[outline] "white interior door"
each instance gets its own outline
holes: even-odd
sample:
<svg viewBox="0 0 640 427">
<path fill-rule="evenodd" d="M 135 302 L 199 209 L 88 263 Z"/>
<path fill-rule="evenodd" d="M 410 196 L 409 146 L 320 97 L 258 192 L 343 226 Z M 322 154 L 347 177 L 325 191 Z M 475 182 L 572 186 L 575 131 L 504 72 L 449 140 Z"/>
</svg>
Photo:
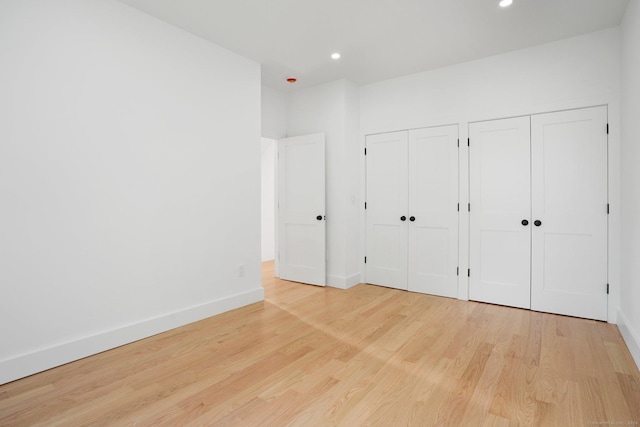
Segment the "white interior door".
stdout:
<svg viewBox="0 0 640 427">
<path fill-rule="evenodd" d="M 470 146 L 470 265 L 469 298 L 474 300 L 530 309 L 531 228 L 530 169 L 530 117 L 515 118 L 469 124 Z"/>
<path fill-rule="evenodd" d="M 325 134 L 313 134 L 279 140 L 278 161 L 278 225 L 279 275 L 281 279 L 322 286 L 326 284 L 325 194 Z"/>
<path fill-rule="evenodd" d="M 409 188 L 408 289 L 412 291 L 448 297 L 457 297 L 458 235 L 458 125 L 409 130 Z"/>
<path fill-rule="evenodd" d="M 606 106 L 531 116 L 532 152 L 532 218 L 535 223 L 532 230 L 532 293 L 531 308 L 535 310 L 602 320 L 607 320 L 607 297 L 606 293 L 607 275 L 607 111 Z"/>
<path fill-rule="evenodd" d="M 367 283 L 407 290 L 407 244 L 408 214 L 408 191 L 407 187 L 408 173 L 407 163 L 408 155 L 408 139 L 407 131 L 367 136 L 366 141 L 366 258 L 365 271 Z"/>
</svg>

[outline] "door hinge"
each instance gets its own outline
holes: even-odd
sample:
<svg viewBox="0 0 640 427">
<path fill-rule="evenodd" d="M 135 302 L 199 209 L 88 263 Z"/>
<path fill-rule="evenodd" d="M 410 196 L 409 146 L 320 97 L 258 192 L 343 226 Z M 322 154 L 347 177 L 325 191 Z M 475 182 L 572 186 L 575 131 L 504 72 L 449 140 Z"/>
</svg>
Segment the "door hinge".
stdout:
<svg viewBox="0 0 640 427">
<path fill-rule="evenodd" d="M 456 275 L 459 276 L 459 267 L 457 267 L 456 270 Z"/>
<path fill-rule="evenodd" d="M 470 269 L 468 269 L 468 277 L 470 277 Z"/>
<path fill-rule="evenodd" d="M 367 149 L 365 146 L 364 150 L 364 154 L 366 157 L 367 153 Z"/>
<path fill-rule="evenodd" d="M 609 125 L 607 122 L 606 129 L 607 134 L 609 134 Z"/>
<path fill-rule="evenodd" d="M 470 138 L 468 138 L 468 147 L 470 147 Z"/>
<path fill-rule="evenodd" d="M 468 203 L 468 212 L 472 211 L 471 210 L 471 205 L 472 204 Z"/>
<path fill-rule="evenodd" d="M 460 203 L 458 203 L 457 206 L 457 210 L 459 213 L 460 209 Z"/>
<path fill-rule="evenodd" d="M 459 148 L 460 144 L 460 140 L 458 137 L 457 141 L 457 145 Z"/>
<path fill-rule="evenodd" d="M 611 204 L 607 203 L 607 214 L 610 214 L 610 205 Z"/>
<path fill-rule="evenodd" d="M 364 263 L 367 263 L 367 258 L 365 255 L 364 259 Z"/>
<path fill-rule="evenodd" d="M 366 211 L 367 207 L 367 202 L 365 202 L 364 204 L 364 208 Z"/>
<path fill-rule="evenodd" d="M 607 296 L 609 293 L 609 284 L 607 284 L 606 290 Z"/>
</svg>

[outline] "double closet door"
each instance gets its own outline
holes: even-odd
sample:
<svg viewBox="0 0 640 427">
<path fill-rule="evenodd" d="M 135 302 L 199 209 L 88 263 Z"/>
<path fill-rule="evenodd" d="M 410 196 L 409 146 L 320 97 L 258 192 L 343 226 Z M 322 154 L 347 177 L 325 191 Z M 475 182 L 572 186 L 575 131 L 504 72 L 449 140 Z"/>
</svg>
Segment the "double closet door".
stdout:
<svg viewBox="0 0 640 427">
<path fill-rule="evenodd" d="M 457 298 L 458 217 L 458 126 L 454 125 L 366 136 L 366 233 L 365 270 L 367 283 L 418 292 Z"/>
<path fill-rule="evenodd" d="M 470 270 L 469 297 L 473 300 L 587 318 L 607 320 L 607 236 L 608 232 L 607 155 L 607 107 L 596 107 L 470 124 Z"/>
</svg>

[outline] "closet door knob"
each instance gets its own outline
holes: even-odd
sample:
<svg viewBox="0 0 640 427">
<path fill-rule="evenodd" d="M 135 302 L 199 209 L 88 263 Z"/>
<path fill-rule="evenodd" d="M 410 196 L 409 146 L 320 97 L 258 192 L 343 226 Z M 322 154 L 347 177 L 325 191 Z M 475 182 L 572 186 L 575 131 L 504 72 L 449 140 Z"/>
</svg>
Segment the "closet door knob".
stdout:
<svg viewBox="0 0 640 427">
<path fill-rule="evenodd" d="M 529 223 L 529 221 L 525 219 L 523 219 L 521 223 L 522 223 L 523 226 L 527 226 Z"/>
<path fill-rule="evenodd" d="M 323 220 L 322 219 L 322 216 L 320 215 L 319 215 L 315 218 L 319 221 Z"/>
<path fill-rule="evenodd" d="M 408 219 L 412 222 L 414 222 L 416 218 L 413 216 L 412 216 Z"/>
<path fill-rule="evenodd" d="M 406 216 L 402 216 L 401 215 L 400 220 L 404 222 L 405 220 L 406 222 Z"/>
<path fill-rule="evenodd" d="M 534 225 L 539 227 L 540 225 L 541 227 L 542 222 L 539 220 L 535 220 L 534 223 Z"/>
</svg>

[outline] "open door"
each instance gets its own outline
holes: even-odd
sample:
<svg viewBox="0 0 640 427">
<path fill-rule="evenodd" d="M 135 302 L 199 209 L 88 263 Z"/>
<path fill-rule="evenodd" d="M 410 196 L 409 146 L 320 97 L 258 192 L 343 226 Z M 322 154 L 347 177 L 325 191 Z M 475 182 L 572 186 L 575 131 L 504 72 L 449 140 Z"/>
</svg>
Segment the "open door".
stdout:
<svg viewBox="0 0 640 427">
<path fill-rule="evenodd" d="M 322 286 L 326 285 L 325 197 L 325 137 L 322 133 L 282 139 L 278 142 L 278 271 L 280 279 Z"/>
</svg>

